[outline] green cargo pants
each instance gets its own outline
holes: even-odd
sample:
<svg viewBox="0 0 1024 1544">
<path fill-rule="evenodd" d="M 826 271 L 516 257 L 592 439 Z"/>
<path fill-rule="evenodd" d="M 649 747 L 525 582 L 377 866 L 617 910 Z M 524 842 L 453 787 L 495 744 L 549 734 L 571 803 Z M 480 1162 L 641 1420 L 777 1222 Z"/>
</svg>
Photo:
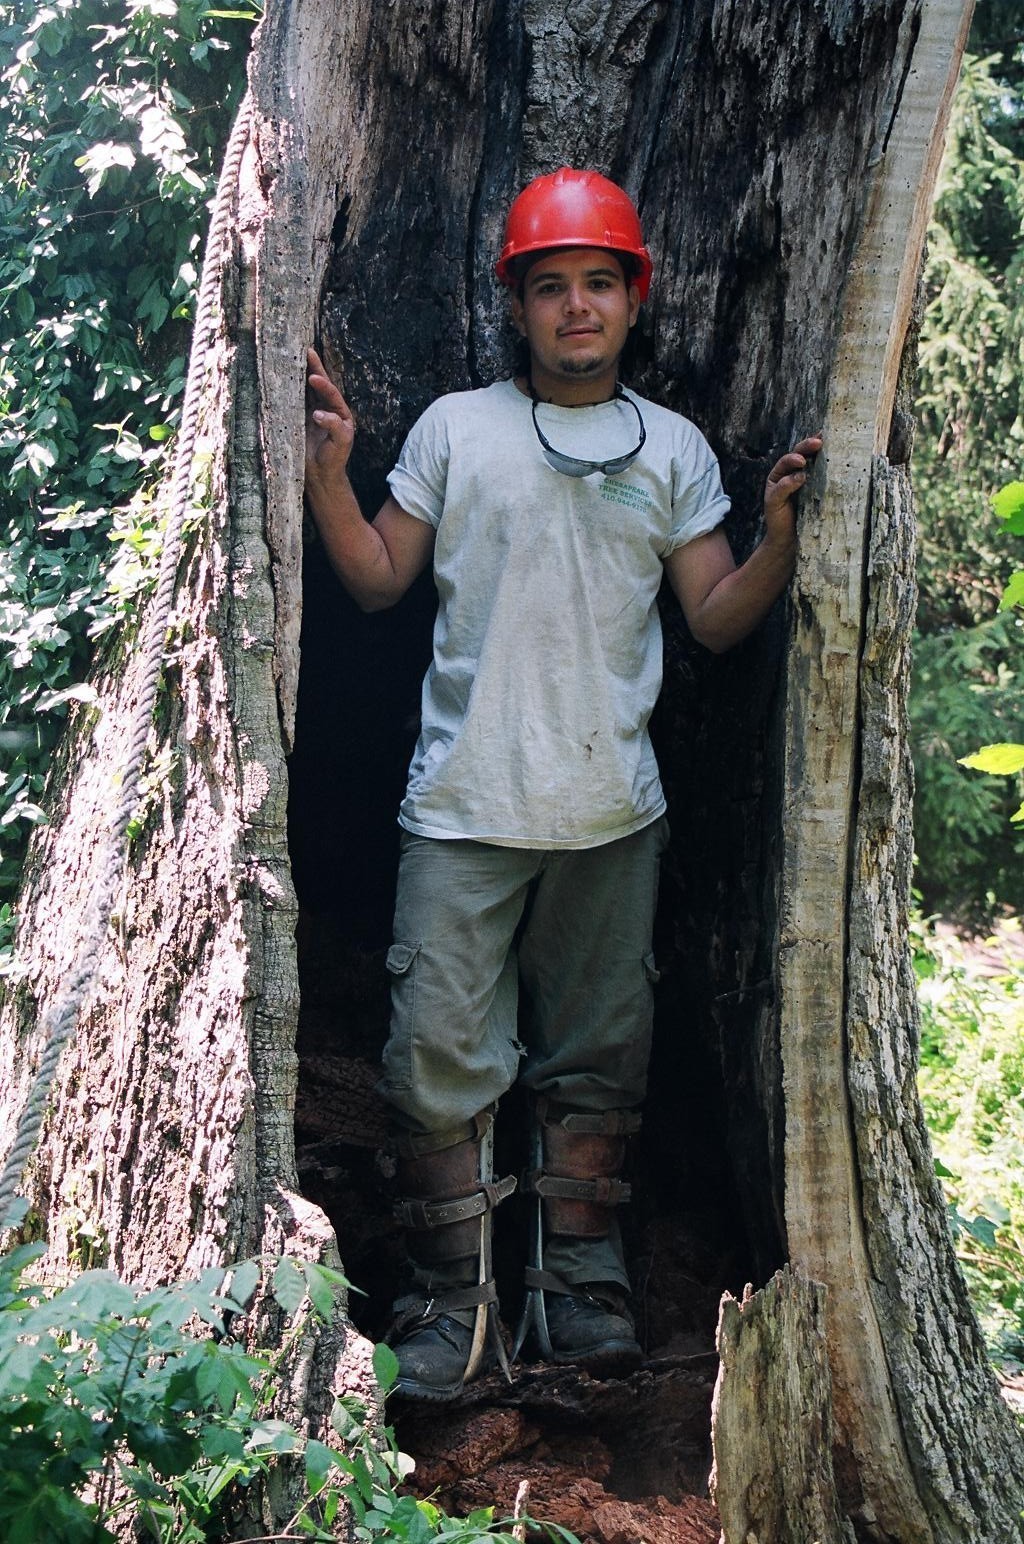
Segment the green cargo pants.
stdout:
<svg viewBox="0 0 1024 1544">
<path fill-rule="evenodd" d="M 655 971 L 651 944 L 660 858 L 668 838 L 664 816 L 641 831 L 598 847 L 555 851 L 500 847 L 469 840 L 444 841 L 403 833 L 394 936 L 387 962 L 392 980 L 393 1015 L 380 1089 L 400 1123 L 419 1133 L 449 1131 L 493 1103 L 517 1080 L 567 1107 L 594 1111 L 634 1108 L 644 1099 L 651 1039 Z M 575 1241 L 562 1241 L 550 1265 L 571 1281 L 616 1280 L 627 1286 L 614 1229 L 611 1240 L 578 1246 L 579 1259 L 572 1258 Z"/>
</svg>

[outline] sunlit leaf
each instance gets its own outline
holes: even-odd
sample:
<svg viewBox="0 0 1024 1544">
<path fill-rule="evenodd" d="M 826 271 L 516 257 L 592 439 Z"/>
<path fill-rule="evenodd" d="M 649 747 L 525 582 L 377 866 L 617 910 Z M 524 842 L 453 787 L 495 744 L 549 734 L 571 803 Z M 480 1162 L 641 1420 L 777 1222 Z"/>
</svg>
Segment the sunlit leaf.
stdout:
<svg viewBox="0 0 1024 1544">
<path fill-rule="evenodd" d="M 1008 530 L 1014 534 L 1024 534 L 1024 482 L 1014 481 L 1001 488 L 991 499 L 992 506 L 995 512 L 1006 524 Z"/>
<path fill-rule="evenodd" d="M 397 1380 L 399 1369 L 398 1359 L 391 1347 L 379 1341 L 374 1347 L 372 1360 L 374 1373 L 380 1387 L 384 1392 L 391 1388 Z"/>
<path fill-rule="evenodd" d="M 1024 606 L 1024 571 L 1015 572 L 1004 589 L 1000 602 L 999 610 L 1008 610 L 1017 606 Z"/>
<path fill-rule="evenodd" d="M 295 1260 L 287 1256 L 281 1256 L 273 1275 L 272 1288 L 274 1296 L 279 1305 L 288 1313 L 294 1313 L 300 1307 L 306 1296 L 306 1280 L 302 1270 Z"/>
<path fill-rule="evenodd" d="M 1024 770 L 1024 744 L 1010 743 L 1006 742 L 983 746 L 976 752 L 958 759 L 961 765 L 992 774 L 1010 775 Z"/>
</svg>

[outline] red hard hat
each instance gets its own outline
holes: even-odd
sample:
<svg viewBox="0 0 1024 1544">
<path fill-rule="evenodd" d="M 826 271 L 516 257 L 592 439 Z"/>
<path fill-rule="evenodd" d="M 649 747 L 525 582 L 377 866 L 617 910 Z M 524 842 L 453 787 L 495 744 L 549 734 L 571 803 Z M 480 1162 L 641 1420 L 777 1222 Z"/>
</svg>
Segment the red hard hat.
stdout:
<svg viewBox="0 0 1024 1544">
<path fill-rule="evenodd" d="M 524 255 L 548 249 L 577 246 L 607 249 L 634 259 L 637 269 L 627 277 L 637 286 L 641 303 L 647 298 L 653 267 L 649 252 L 644 244 L 640 221 L 631 199 L 620 187 L 596 172 L 565 168 L 535 179 L 515 198 L 507 217 L 503 247 L 495 271 L 500 281 L 513 288 L 521 275 L 516 260 Z"/>
</svg>

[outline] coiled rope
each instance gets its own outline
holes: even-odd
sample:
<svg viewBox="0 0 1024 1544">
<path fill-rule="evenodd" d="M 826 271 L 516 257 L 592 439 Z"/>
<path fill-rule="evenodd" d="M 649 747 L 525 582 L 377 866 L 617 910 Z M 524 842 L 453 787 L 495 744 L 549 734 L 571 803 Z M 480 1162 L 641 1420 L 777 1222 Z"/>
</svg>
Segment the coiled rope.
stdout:
<svg viewBox="0 0 1024 1544">
<path fill-rule="evenodd" d="M 190 503 L 194 455 L 202 393 L 212 343 L 229 227 L 240 168 L 253 116 L 252 99 L 248 92 L 235 118 L 220 175 L 205 250 L 158 580 L 142 643 L 143 675 L 140 694 L 129 727 L 129 748 L 121 780 L 120 798 L 105 834 L 103 859 L 87 926 L 55 1002 L 43 1021 L 44 1052 L 20 1117 L 13 1142 L 0 1177 L 0 1229 L 9 1217 L 26 1167 L 35 1148 L 62 1052 L 76 1029 L 82 1006 L 95 978 L 126 857 L 126 834 L 137 800 L 175 590 L 184 523 Z"/>
</svg>

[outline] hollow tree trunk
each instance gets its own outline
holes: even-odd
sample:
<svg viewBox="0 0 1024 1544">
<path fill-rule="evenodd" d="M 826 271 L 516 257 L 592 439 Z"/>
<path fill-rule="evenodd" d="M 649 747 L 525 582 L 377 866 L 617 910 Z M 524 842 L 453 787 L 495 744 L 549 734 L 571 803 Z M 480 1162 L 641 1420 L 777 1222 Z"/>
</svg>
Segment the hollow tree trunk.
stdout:
<svg viewBox="0 0 1024 1544">
<path fill-rule="evenodd" d="M 656 261 L 656 286 L 643 327 L 637 385 L 698 421 L 719 453 L 735 509 L 729 532 L 741 557 L 755 540 L 759 484 L 778 450 L 824 423 L 828 443 L 805 506 L 794 600 L 727 660 L 703 658 L 669 608 L 658 748 L 675 830 L 658 928 L 664 980 L 646 1149 L 652 1172 L 700 1184 L 706 1162 L 735 1204 L 743 1264 L 761 1281 L 787 1259 L 816 1282 L 813 1312 L 782 1317 L 813 1340 L 824 1322 L 830 1372 L 813 1385 L 835 1429 L 835 1471 L 810 1455 L 815 1512 L 838 1537 L 947 1544 L 1021 1537 L 1024 1455 L 994 1388 L 948 1240 L 914 1085 L 914 1000 L 904 932 L 910 842 L 904 696 L 912 588 L 912 525 L 905 457 L 890 447 L 895 393 L 932 178 L 970 7 L 957 0 L 793 0 L 789 3 L 501 0 L 388 5 L 271 0 L 258 34 L 249 77 L 255 110 L 205 407 L 213 467 L 203 520 L 181 569 L 175 628 L 153 738 L 155 777 L 94 996 L 64 1063 L 27 1190 L 48 1228 L 55 1271 L 91 1252 L 138 1279 L 164 1278 L 264 1247 L 331 1254 L 328 1221 L 300 1197 L 293 1138 L 299 986 L 285 796 L 292 780 L 291 848 L 309 889 L 342 890 L 376 792 L 386 806 L 403 735 L 361 762 L 365 697 L 399 715 L 424 639 L 400 621 L 359 621 L 302 556 L 302 354 L 319 331 L 360 422 L 355 481 L 372 508 L 406 428 L 438 391 L 485 382 L 508 367 L 502 301 L 491 272 L 505 208 L 523 180 L 561 164 L 599 166 L 636 194 Z M 120 765 L 137 669 L 129 639 L 99 670 L 102 716 L 81 713 L 53 771 L 51 820 L 33 850 L 18 942 L 25 976 L 4 1006 L 2 1089 L 10 1129 L 39 1051 L 39 1008 L 55 996 L 89 897 L 97 831 Z M 782 1539 L 772 1465 L 745 1475 L 720 1455 L 717 1483 L 727 1535 Z M 364 1377 L 366 1345 L 340 1316 L 292 1393 L 315 1423 L 333 1381 Z M 342 1101 L 373 1145 L 357 1056 Z M 680 1128 L 699 1130 L 709 1078 L 716 1084 L 710 1128 L 681 1160 Z M 302 667 L 307 706 L 296 735 L 303 567 L 308 569 Z M 718 1419 L 735 1398 L 724 1356 Z M 343 740 L 326 782 L 313 774 Z"/>
</svg>

